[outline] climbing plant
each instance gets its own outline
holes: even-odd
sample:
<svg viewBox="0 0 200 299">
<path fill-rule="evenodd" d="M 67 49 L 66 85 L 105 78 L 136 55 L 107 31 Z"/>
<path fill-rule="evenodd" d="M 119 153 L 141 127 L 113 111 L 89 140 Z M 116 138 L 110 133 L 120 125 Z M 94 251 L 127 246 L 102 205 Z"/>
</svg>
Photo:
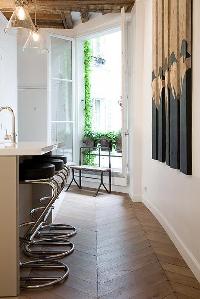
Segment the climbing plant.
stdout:
<svg viewBox="0 0 200 299">
<path fill-rule="evenodd" d="M 91 71 L 92 53 L 91 42 L 87 40 L 85 41 L 84 42 L 84 77 L 85 97 L 84 118 L 84 136 L 88 138 L 91 134 L 92 130 L 92 113 L 91 92 Z M 83 164 L 88 165 L 94 165 L 94 163 L 95 157 L 90 155 L 90 152 L 86 149 L 83 153 Z"/>
<path fill-rule="evenodd" d="M 91 42 L 87 40 L 84 43 L 84 74 L 85 94 L 85 98 L 84 117 L 84 135 L 87 136 L 92 130 L 92 117 L 91 90 L 91 81 L 90 83 L 91 77 L 91 69 L 92 53 Z"/>
</svg>

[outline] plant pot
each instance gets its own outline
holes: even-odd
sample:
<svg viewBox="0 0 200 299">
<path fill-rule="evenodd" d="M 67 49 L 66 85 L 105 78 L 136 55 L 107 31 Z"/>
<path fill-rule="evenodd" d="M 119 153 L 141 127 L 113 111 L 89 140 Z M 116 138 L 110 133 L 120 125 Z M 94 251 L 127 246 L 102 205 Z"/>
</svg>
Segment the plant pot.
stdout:
<svg viewBox="0 0 200 299">
<path fill-rule="evenodd" d="M 122 153 L 122 140 L 121 136 L 118 140 L 117 138 L 116 145 L 116 152 L 121 153 Z"/>
<path fill-rule="evenodd" d="M 84 138 L 83 141 L 84 146 L 93 148 L 95 146 L 94 142 L 95 141 L 89 138 Z"/>
<path fill-rule="evenodd" d="M 102 149 L 102 150 L 106 150 L 107 147 L 108 148 L 111 150 L 112 150 L 112 143 L 110 142 L 111 141 L 105 138 L 103 138 L 100 140 L 100 144 L 102 148 L 104 148 L 106 149 Z"/>
</svg>

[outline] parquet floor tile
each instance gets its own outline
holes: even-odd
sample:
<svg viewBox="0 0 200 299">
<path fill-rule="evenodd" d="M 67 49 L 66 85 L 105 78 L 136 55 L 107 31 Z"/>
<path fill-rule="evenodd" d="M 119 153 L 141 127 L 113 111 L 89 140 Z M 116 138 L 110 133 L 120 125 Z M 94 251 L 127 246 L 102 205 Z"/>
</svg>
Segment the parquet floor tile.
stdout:
<svg viewBox="0 0 200 299">
<path fill-rule="evenodd" d="M 62 284 L 53 288 L 34 292 L 26 291 L 22 291 L 19 299 L 111 299 L 200 299 L 200 285 L 174 245 L 160 224 L 146 207 L 140 203 L 133 203 L 126 195 L 120 194 L 116 194 L 108 195 L 102 192 L 97 198 L 93 197 L 93 191 L 87 190 L 77 191 L 77 189 L 71 189 L 72 191 L 65 193 L 64 199 L 56 216 L 55 222 L 60 223 L 68 223 L 77 227 L 78 232 L 76 236 L 71 239 L 75 245 L 75 249 L 74 253 L 63 260 L 70 267 L 70 274 L 68 279 Z"/>
</svg>

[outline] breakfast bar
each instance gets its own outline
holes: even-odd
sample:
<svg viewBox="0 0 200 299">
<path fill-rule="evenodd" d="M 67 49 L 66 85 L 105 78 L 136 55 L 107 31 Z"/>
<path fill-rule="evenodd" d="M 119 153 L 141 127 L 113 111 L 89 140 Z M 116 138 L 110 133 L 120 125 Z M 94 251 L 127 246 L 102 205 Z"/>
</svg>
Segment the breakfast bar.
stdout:
<svg viewBox="0 0 200 299">
<path fill-rule="evenodd" d="M 5 297 L 14 297 L 19 295 L 20 286 L 19 271 L 19 206 L 23 206 L 23 202 L 27 200 L 23 195 L 19 186 L 19 165 L 20 161 L 23 157 L 44 155 L 45 154 L 56 149 L 56 145 L 54 145 L 42 142 L 20 142 L 16 144 L 10 143 L 0 144 L 0 234 L 1 238 L 0 243 L 0 278 L 1 276 L 0 285 L 0 298 Z"/>
</svg>

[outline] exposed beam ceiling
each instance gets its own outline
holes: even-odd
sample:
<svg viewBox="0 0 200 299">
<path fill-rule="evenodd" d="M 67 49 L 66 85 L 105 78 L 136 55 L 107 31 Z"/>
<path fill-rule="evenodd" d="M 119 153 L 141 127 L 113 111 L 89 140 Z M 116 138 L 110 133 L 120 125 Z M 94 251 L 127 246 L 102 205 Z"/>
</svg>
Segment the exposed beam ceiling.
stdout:
<svg viewBox="0 0 200 299">
<path fill-rule="evenodd" d="M 124 6 L 126 12 L 130 12 L 136 0 L 37 0 L 37 22 L 40 27 L 42 27 L 72 29 L 74 23 L 72 17 L 71 12 L 80 12 L 80 18 L 83 23 L 87 22 L 90 17 L 90 13 L 100 13 L 104 14 L 111 13 L 119 13 Z M 15 0 L 0 0 L 0 9 L 9 20 L 12 12 L 15 5 Z M 35 1 L 33 0 L 29 0 L 28 8 L 32 18 L 34 19 Z"/>
</svg>

